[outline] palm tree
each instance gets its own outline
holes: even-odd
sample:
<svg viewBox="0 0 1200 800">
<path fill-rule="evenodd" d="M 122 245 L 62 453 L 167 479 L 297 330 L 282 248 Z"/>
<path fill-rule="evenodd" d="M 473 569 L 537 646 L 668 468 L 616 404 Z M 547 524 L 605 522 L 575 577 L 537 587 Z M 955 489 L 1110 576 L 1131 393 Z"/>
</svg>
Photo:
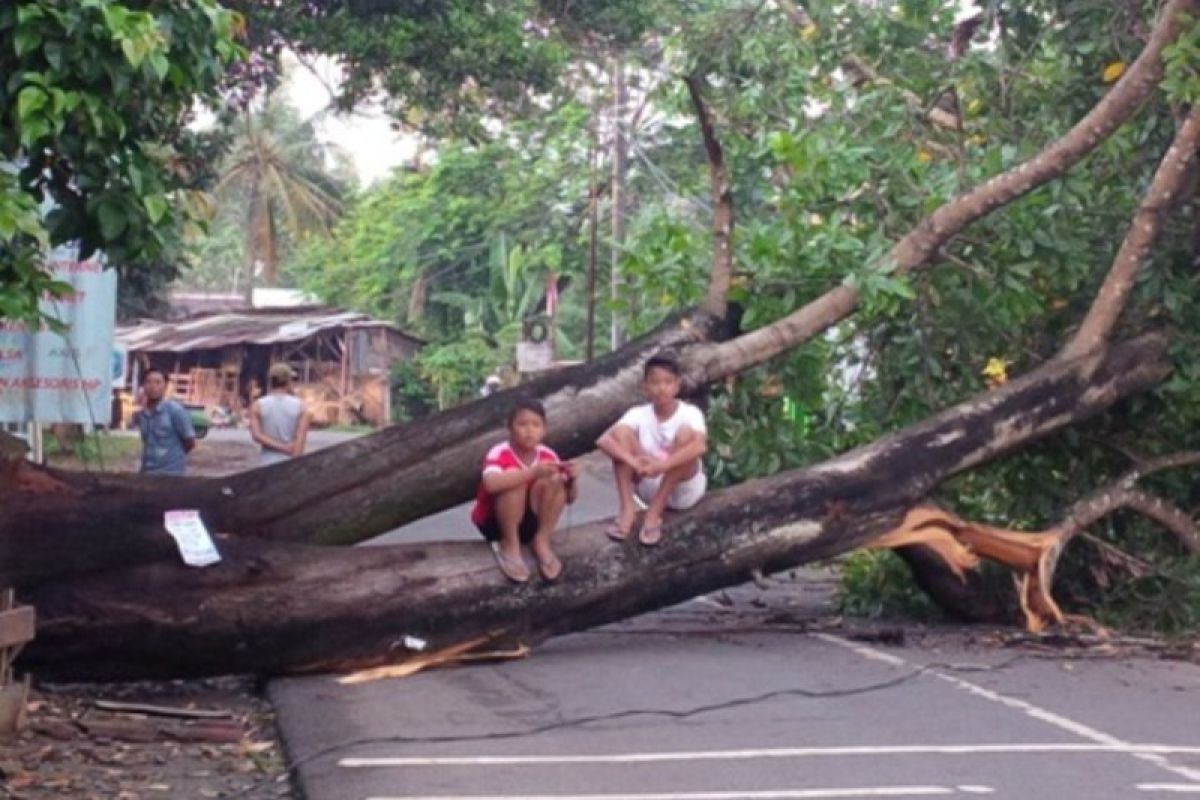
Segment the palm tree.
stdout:
<svg viewBox="0 0 1200 800">
<path fill-rule="evenodd" d="M 340 213 L 342 186 L 325 166 L 330 148 L 318 139 L 311 120 L 300 120 L 294 109 L 270 95 L 260 110 L 246 112 L 239 121 L 240 126 L 216 188 L 217 198 L 240 205 L 245 228 L 248 279 L 246 285 L 247 297 L 252 293 L 257 265 L 261 264 L 263 279 L 268 286 L 276 285 L 279 277 L 280 237 L 283 231 L 295 239 L 309 232 L 327 234 Z"/>
</svg>

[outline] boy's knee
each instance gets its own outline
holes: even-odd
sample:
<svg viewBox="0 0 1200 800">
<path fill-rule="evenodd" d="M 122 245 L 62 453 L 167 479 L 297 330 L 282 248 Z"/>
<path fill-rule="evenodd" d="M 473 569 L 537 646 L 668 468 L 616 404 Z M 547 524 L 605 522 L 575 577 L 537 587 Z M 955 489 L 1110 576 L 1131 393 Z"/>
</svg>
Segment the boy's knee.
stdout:
<svg viewBox="0 0 1200 800">
<path fill-rule="evenodd" d="M 667 472 L 666 476 L 675 484 L 688 480 L 701 470 L 702 466 L 700 459 L 694 459 L 687 462 L 677 465 Z"/>
<path fill-rule="evenodd" d="M 507 490 L 499 492 L 495 495 L 495 502 L 499 504 L 516 505 L 525 503 L 528 494 L 530 490 L 528 486 L 518 486 Z"/>
<path fill-rule="evenodd" d="M 532 485 L 531 489 L 538 497 L 552 497 L 559 494 L 565 494 L 565 488 L 562 482 L 552 478 L 539 478 Z"/>
<path fill-rule="evenodd" d="M 698 439 L 699 434 L 690 428 L 685 427 L 678 430 L 672 444 L 675 449 L 690 444 Z"/>
<path fill-rule="evenodd" d="M 636 447 L 640 450 L 640 444 L 638 440 L 636 432 L 631 428 L 621 425 L 614 428 L 612 434 L 620 443 L 627 447 Z"/>
</svg>

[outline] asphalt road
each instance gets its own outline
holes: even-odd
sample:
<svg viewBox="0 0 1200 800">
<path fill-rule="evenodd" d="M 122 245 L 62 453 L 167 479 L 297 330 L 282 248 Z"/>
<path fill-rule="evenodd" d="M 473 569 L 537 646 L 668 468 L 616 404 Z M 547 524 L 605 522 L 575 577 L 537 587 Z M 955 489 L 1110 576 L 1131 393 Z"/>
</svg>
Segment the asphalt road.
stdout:
<svg viewBox="0 0 1200 800">
<path fill-rule="evenodd" d="M 851 641 L 830 618 L 831 575 L 816 569 L 697 600 L 628 622 L 548 642 L 525 660 L 425 672 L 409 678 L 345 686 L 329 676 L 278 680 L 269 688 L 306 800 L 529 800 L 785 800 L 789 798 L 901 797 L 1124 798 L 1200 794 L 1200 665 L 1132 658 L 1070 660 L 973 643 L 977 635 L 950 628 L 908 635 L 905 644 L 888 647 Z M 461 507 L 391 533 L 384 541 L 474 537 Z M 614 501 L 601 464 L 587 472 L 573 523 L 612 514 Z"/>
<path fill-rule="evenodd" d="M 1200 666 L 1138 659 L 1065 661 L 997 649 L 964 646 L 953 635 L 894 648 L 861 644 L 819 629 L 821 591 L 806 602 L 807 576 L 773 583 L 765 593 L 753 588 L 733 592 L 730 606 L 708 597 L 634 622 L 555 640 L 522 661 L 428 672 L 409 678 L 343 687 L 333 677 L 276 680 L 271 692 L 292 758 L 309 759 L 298 772 L 308 800 L 538 798 L 562 800 L 712 800 L 859 797 L 900 797 L 1121 798 L 1200 794 Z"/>
</svg>

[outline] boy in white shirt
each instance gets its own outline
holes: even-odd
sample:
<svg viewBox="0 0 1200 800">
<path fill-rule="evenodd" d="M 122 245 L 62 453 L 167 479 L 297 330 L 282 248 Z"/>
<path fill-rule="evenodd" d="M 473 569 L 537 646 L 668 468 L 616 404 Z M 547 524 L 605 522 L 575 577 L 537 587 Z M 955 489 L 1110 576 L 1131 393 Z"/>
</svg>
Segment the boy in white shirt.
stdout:
<svg viewBox="0 0 1200 800">
<path fill-rule="evenodd" d="M 662 534 L 662 517 L 666 508 L 681 510 L 693 507 L 703 496 L 707 483 L 701 460 L 707 446 L 706 426 L 702 412 L 695 406 L 678 398 L 681 387 L 681 369 L 672 357 L 660 353 L 649 359 L 644 371 L 644 390 L 649 403 L 633 407 L 597 440 L 597 446 L 612 458 L 620 500 L 619 515 L 606 531 L 613 540 L 622 541 L 629 537 L 636 517 L 635 493 L 648 505 L 638 539 L 645 545 L 658 545 Z"/>
</svg>

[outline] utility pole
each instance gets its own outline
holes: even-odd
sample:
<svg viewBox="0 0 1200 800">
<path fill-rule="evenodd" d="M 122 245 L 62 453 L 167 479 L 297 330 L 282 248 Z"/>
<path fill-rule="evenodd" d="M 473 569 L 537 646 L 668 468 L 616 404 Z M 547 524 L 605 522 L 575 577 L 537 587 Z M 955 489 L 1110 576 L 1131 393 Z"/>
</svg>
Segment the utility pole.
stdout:
<svg viewBox="0 0 1200 800">
<path fill-rule="evenodd" d="M 595 119 L 593 119 L 591 134 L 591 144 L 589 156 L 590 174 L 589 208 L 590 224 L 590 241 L 587 268 L 587 310 L 586 333 L 586 359 L 589 363 L 594 358 L 595 342 L 596 275 L 597 269 L 599 188 L 598 183 L 598 136 Z"/>
<path fill-rule="evenodd" d="M 627 101 L 627 89 L 625 79 L 625 67 L 622 57 L 616 56 L 613 66 L 613 120 L 612 195 L 611 296 L 614 305 L 619 299 L 623 282 L 620 270 L 620 261 L 625 241 L 625 185 L 627 169 L 628 142 L 626 137 L 627 129 L 625 117 Z M 625 325 L 618 310 L 613 310 L 610 347 L 615 351 L 625 343 L 626 335 Z"/>
</svg>

